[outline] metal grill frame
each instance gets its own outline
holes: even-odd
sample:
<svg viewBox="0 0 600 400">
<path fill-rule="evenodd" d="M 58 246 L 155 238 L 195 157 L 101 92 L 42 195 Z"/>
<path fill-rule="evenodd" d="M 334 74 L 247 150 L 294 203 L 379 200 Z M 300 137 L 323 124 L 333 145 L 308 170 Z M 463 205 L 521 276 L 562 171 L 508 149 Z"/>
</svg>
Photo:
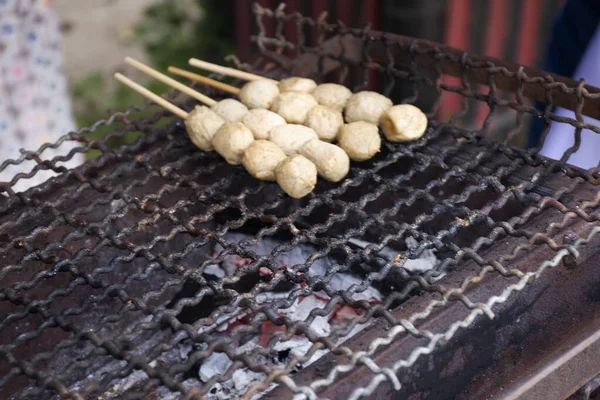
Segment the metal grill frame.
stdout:
<svg viewBox="0 0 600 400">
<path fill-rule="evenodd" d="M 384 151 L 371 163 L 353 167 L 349 179 L 340 184 L 320 183 L 314 195 L 300 202 L 281 196 L 271 183 L 248 184 L 214 154 L 196 152 L 185 137 L 181 122 L 155 129 L 154 125 L 167 115 L 159 110 L 150 118 L 136 119 L 137 106 L 95 124 L 115 126 L 115 132 L 100 140 L 89 140 L 84 129 L 0 165 L 0 169 L 32 159 L 38 163 L 29 174 L 20 174 L 2 186 L 8 196 L 0 205 L 2 257 L 0 300 L 4 319 L 0 324 L 1 388 L 18 387 L 14 398 L 48 398 L 57 395 L 67 398 L 141 398 L 179 392 L 185 398 L 202 398 L 216 383 L 225 381 L 241 366 L 267 375 L 266 380 L 249 388 L 246 397 L 280 385 L 264 395 L 276 399 L 301 394 L 309 398 L 381 397 L 415 394 L 432 398 L 441 393 L 497 394 L 496 381 L 482 380 L 482 368 L 507 375 L 510 358 L 498 356 L 509 347 L 502 343 L 491 343 L 489 365 L 469 370 L 473 358 L 464 351 L 477 335 L 515 325 L 518 302 L 530 305 L 533 311 L 517 313 L 525 322 L 537 318 L 540 310 L 565 314 L 572 307 L 586 305 L 592 314 L 577 313 L 579 325 L 557 321 L 541 334 L 527 328 L 523 348 L 530 349 L 541 337 L 554 339 L 558 351 L 571 343 L 560 339 L 572 330 L 586 334 L 599 312 L 593 300 L 568 303 L 568 297 L 537 289 L 560 286 L 560 278 L 569 281 L 569 290 L 588 290 L 600 281 L 592 266 L 597 247 L 599 197 L 595 170 L 585 171 L 537 155 L 539 148 L 525 151 L 510 147 L 507 141 L 523 127 L 526 115 L 542 116 L 548 124 L 567 123 L 574 127 L 575 145 L 564 154 L 563 161 L 578 148 L 582 127 L 600 133 L 600 128 L 583 122 L 582 113 L 594 114 L 597 90 L 562 78 L 479 59 L 436 45 L 336 24 L 254 6 L 260 32 L 256 39 L 262 58 L 252 67 L 237 63 L 240 68 L 265 71 L 275 77 L 292 74 L 315 76 L 361 77 L 354 89 L 367 88 L 375 73 L 383 81 L 382 92 L 388 95 L 399 81 L 408 82 L 414 92 L 401 102 L 416 102 L 423 84 L 441 95 L 429 111 L 430 127 L 425 138 L 405 145 L 386 143 Z M 253 354 L 236 354 L 234 339 L 257 332 L 265 321 L 285 328 L 285 338 L 299 333 L 314 343 L 308 354 L 290 361 L 285 369 L 272 369 L 260 361 L 280 339 L 276 335 L 264 349 Z M 290 321 L 275 312 L 320 289 L 330 296 L 326 310 L 340 302 L 363 312 L 329 337 L 318 337 L 308 325 L 324 311 L 314 310 L 306 321 Z M 181 376 L 217 350 L 235 362 L 228 372 L 198 386 L 186 386 Z M 360 285 L 345 293 L 327 292 L 326 282 L 335 274 L 359 263 L 372 265 Z M 197 330 L 214 325 L 219 315 L 242 307 L 252 311 L 252 318 L 223 337 Z M 234 253 L 254 260 L 231 277 L 208 281 L 201 271 Z M 402 267 L 403 260 L 416 258 L 429 248 L 449 252 L 440 265 L 423 275 L 414 275 Z M 499 144 L 484 138 L 498 109 L 512 109 L 517 115 L 515 126 Z M 319 250 L 302 264 L 281 269 L 270 260 L 302 243 L 313 243 Z M 308 269 L 314 260 L 334 253 L 345 261 L 321 279 L 308 281 L 297 273 Z M 464 97 L 463 109 L 446 124 L 433 120 L 445 92 L 461 93 Z M 190 325 L 177 318 L 185 308 L 197 306 L 206 298 L 219 295 L 229 300 Z M 255 296 L 284 282 L 305 284 L 290 297 L 262 307 Z M 486 103 L 491 109 L 481 129 L 466 132 L 459 123 L 474 102 Z M 352 300 L 352 294 L 387 281 L 397 282 L 381 305 Z M 401 240 L 408 233 L 419 240 L 420 246 L 402 251 L 398 260 L 386 261 L 377 254 L 386 244 Z M 10 187 L 42 170 L 53 170 L 61 175 L 25 193 L 14 193 Z M 267 257 L 250 251 L 250 245 L 280 232 L 289 237 Z M 100 149 L 103 155 L 72 171 L 60 167 L 60 162 L 92 149 Z M 274 273 L 271 281 L 257 283 L 246 292 L 236 289 L 240 281 L 265 266 Z M 365 249 L 351 247 L 348 240 L 380 229 L 387 229 L 381 239 Z M 64 156 L 42 161 L 45 148 L 58 148 L 69 139 L 83 144 Z M 240 243 L 226 241 L 222 234 L 251 225 L 259 223 L 250 240 Z M 113 366 L 97 377 L 73 386 L 78 371 L 104 364 Z M 109 149 L 107 141 L 133 131 L 142 131 L 145 136 L 120 148 Z M 331 352 L 297 374 L 288 374 L 297 363 L 305 361 L 322 348 Z M 357 324 L 369 321 L 373 326 L 341 345 L 335 342 Z M 520 381 L 505 389 L 510 394 L 539 390 L 542 386 Z M 486 233 L 463 246 L 453 240 L 478 227 Z M 550 112 L 552 104 L 574 109 L 577 119 L 561 118 Z M 52 360 L 74 355 L 77 345 L 84 354 L 59 371 Z M 185 360 L 169 358 L 181 343 L 191 344 L 193 353 Z M 443 373 L 443 366 L 457 351 L 463 358 L 457 371 Z M 197 254 L 216 241 L 225 249 L 214 259 Z M 446 86 L 441 75 L 455 71 L 462 79 L 462 87 Z M 281 35 L 287 23 L 297 27 L 299 41 L 292 43 Z M 317 47 L 306 46 L 305 26 L 317 27 Z M 549 101 L 543 114 L 526 103 L 525 96 Z M 169 303 L 188 281 L 197 285 L 194 291 Z M 496 89 L 515 88 L 516 100 L 502 100 Z M 144 350 L 140 337 L 148 335 L 161 346 Z M 428 203 L 425 212 L 412 216 L 406 211 L 420 202 Z M 273 18 L 276 34 L 269 38 L 262 21 Z M 135 373 L 146 376 L 131 386 L 119 384 Z M 21 320 L 40 323 L 37 328 L 21 332 Z M 444 196 L 438 190 L 458 186 L 456 194 Z M 522 370 L 533 371 L 544 363 L 530 362 Z M 596 376 L 593 369 L 580 371 L 579 378 Z M 488 93 L 477 92 L 475 84 L 487 83 Z M 441 384 L 455 379 L 465 386 Z M 342 226 L 353 218 L 361 224 Z M 578 389 L 565 386 L 565 396 Z M 368 208 L 379 201 L 388 207 Z M 162 282 L 153 287 L 150 276 Z M 411 166 L 402 172 L 400 162 Z M 449 273 L 438 281 L 439 272 Z"/>
</svg>

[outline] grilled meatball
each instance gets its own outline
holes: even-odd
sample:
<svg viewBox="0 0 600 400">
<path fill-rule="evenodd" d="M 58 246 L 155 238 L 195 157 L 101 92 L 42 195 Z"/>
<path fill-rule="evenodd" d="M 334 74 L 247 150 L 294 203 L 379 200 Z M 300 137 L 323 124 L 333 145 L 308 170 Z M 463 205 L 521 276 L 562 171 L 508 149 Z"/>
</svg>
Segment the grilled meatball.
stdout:
<svg viewBox="0 0 600 400">
<path fill-rule="evenodd" d="M 361 121 L 343 125 L 340 129 L 338 136 L 338 144 L 347 154 L 353 161 L 364 161 L 373 157 L 380 149 L 381 143 L 381 139 L 378 132 L 378 127 L 372 123 Z"/>
<path fill-rule="evenodd" d="M 380 118 L 380 125 L 387 139 L 393 142 L 404 142 L 418 139 L 423 136 L 426 130 L 428 122 L 426 115 L 418 108 L 409 104 L 403 104 L 394 106 L 384 112 Z"/>
<path fill-rule="evenodd" d="M 318 104 L 312 95 L 301 92 L 282 92 L 274 99 L 271 110 L 282 116 L 289 124 L 302 124 L 305 120 L 309 111 Z"/>
<path fill-rule="evenodd" d="M 212 143 L 215 149 L 229 164 L 236 165 L 241 164 L 244 152 L 254 140 L 252 132 L 241 122 L 230 122 L 224 124 L 214 135 Z"/>
<path fill-rule="evenodd" d="M 250 144 L 243 154 L 242 163 L 248 172 L 254 177 L 261 180 L 274 181 L 276 180 L 275 173 L 276 168 L 286 157 L 285 153 L 278 146 L 271 142 L 266 140 L 256 140 Z"/>
<path fill-rule="evenodd" d="M 270 133 L 270 140 L 283 150 L 286 155 L 290 156 L 297 153 L 304 144 L 310 140 L 318 138 L 317 134 L 310 128 L 302 125 L 290 124 L 279 126 L 272 129 Z"/>
<path fill-rule="evenodd" d="M 316 89 L 317 85 L 315 81 L 311 79 L 298 77 L 291 77 L 280 80 L 279 87 L 280 92 L 298 91 L 300 92 L 311 93 Z"/>
<path fill-rule="evenodd" d="M 330 83 L 327 83 L 318 85 L 312 94 L 319 104 L 341 112 L 352 95 L 352 92 L 346 87 L 342 85 Z"/>
<path fill-rule="evenodd" d="M 321 140 L 328 142 L 334 141 L 340 128 L 344 122 L 342 113 L 325 106 L 317 105 L 308 112 L 306 120 L 304 122 L 305 125 L 313 129 L 317 134 Z"/>
<path fill-rule="evenodd" d="M 297 198 L 301 198 L 312 192 L 317 181 L 317 167 L 309 160 L 301 155 L 297 154 L 287 158 L 279 164 L 276 170 L 276 180 L 279 185 L 290 197 Z"/>
<path fill-rule="evenodd" d="M 245 105 L 238 101 L 234 99 L 225 99 L 218 102 L 212 106 L 212 110 L 220 116 L 227 122 L 237 122 L 242 120 L 247 113 L 248 109 Z"/>
<path fill-rule="evenodd" d="M 252 132 L 255 139 L 269 139 L 269 132 L 275 127 L 285 125 L 286 121 L 279 115 L 266 109 L 260 109 L 253 109 L 248 112 L 242 121 Z"/>
<path fill-rule="evenodd" d="M 225 120 L 212 110 L 205 106 L 198 105 L 191 111 L 185 121 L 186 129 L 191 140 L 195 146 L 204 151 L 210 151 L 214 150 L 212 143 L 212 139 L 217 131 L 225 122 Z"/>
<path fill-rule="evenodd" d="M 346 105 L 345 110 L 345 118 L 348 123 L 359 121 L 364 121 L 378 124 L 379 119 L 383 112 L 390 108 L 393 104 L 390 99 L 378 93 L 370 91 L 362 91 L 351 96 Z"/>
<path fill-rule="evenodd" d="M 343 179 L 349 172 L 350 161 L 348 156 L 343 149 L 333 144 L 324 142 L 317 139 L 309 140 L 300 150 L 299 153 L 315 164 L 319 175 L 325 179 L 332 182 L 337 182 Z"/>
<path fill-rule="evenodd" d="M 274 99 L 280 92 L 277 82 L 266 79 L 260 79 L 258 80 L 250 81 L 243 86 L 239 94 L 240 100 L 250 109 L 260 108 L 269 109 L 271 106 Z"/>
</svg>

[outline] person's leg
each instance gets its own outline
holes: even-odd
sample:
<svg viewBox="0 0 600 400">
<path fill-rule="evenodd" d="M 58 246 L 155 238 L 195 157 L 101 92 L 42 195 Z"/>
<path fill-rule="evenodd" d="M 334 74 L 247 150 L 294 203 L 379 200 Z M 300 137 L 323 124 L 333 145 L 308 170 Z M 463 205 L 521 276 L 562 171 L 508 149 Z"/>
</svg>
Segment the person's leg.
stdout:
<svg viewBox="0 0 600 400">
<path fill-rule="evenodd" d="M 553 122 L 550 130 L 540 154 L 555 159 L 560 159 L 567 150 L 575 144 L 575 128 L 569 124 Z M 587 48 L 575 72 L 574 77 L 584 77 L 589 84 L 593 86 L 600 86 L 600 28 L 597 28 L 594 35 Z M 596 167 L 600 161 L 600 135 L 588 130 L 583 129 L 581 133 L 581 143 L 578 150 L 567 160 L 568 163 L 586 169 Z M 574 112 L 559 108 L 555 111 L 558 116 L 576 119 Z M 587 122 L 599 126 L 600 122 L 584 116 L 583 119 Z"/>
<path fill-rule="evenodd" d="M 573 77 L 577 79 L 576 70 L 579 65 L 600 21 L 600 0 L 567 0 L 555 19 L 543 69 L 547 71 L 568 77 Z M 536 147 L 546 125 L 544 120 L 536 118 L 531 123 L 530 134 L 527 147 Z M 542 112 L 545 108 L 545 104 L 538 102 L 535 107 Z"/>
</svg>

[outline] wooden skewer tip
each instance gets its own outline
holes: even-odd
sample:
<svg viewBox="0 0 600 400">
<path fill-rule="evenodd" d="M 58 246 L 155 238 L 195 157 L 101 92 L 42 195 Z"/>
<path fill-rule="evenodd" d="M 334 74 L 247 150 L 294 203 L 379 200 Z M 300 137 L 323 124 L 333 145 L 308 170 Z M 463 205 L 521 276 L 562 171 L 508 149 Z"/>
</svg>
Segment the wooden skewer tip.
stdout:
<svg viewBox="0 0 600 400">
<path fill-rule="evenodd" d="M 134 81 L 120 73 L 115 73 L 113 77 L 133 90 L 162 107 L 183 119 L 185 119 L 188 117 L 188 113 L 184 110 L 173 104 Z"/>
<path fill-rule="evenodd" d="M 272 79 L 263 77 L 262 76 L 232 68 L 219 65 L 194 58 L 190 58 L 188 62 L 192 66 L 225 75 L 230 76 L 244 80 L 249 81 L 253 80 L 266 79 L 273 80 Z M 275 82 L 278 81 L 272 80 Z"/>
<path fill-rule="evenodd" d="M 125 62 L 152 77 L 194 98 L 210 107 L 217 103 L 215 100 L 185 85 L 162 73 L 130 57 L 126 57 Z"/>
<path fill-rule="evenodd" d="M 182 76 L 191 80 L 200 82 L 210 86 L 212 86 L 224 91 L 237 95 L 239 94 L 241 89 L 231 85 L 209 78 L 205 76 L 201 75 L 185 70 L 176 67 L 170 66 L 167 70 L 172 73 L 177 75 Z"/>
</svg>

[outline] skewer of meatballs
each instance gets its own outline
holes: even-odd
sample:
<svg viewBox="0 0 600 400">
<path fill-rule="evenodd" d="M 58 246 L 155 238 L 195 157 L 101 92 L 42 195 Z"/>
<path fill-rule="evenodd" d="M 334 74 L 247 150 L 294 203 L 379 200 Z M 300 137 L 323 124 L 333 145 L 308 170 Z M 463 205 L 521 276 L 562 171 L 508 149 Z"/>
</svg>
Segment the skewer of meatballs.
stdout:
<svg viewBox="0 0 600 400">
<path fill-rule="evenodd" d="M 240 101 L 250 108 L 267 108 L 278 113 L 289 123 L 302 123 L 314 129 L 322 140 L 330 142 L 338 139 L 340 146 L 345 149 L 350 157 L 356 161 L 364 161 L 379 151 L 377 126 L 371 126 L 366 124 L 379 125 L 389 141 L 396 142 L 404 142 L 418 139 L 424 135 L 428 123 L 426 115 L 419 108 L 408 104 L 394 105 L 387 97 L 372 91 L 362 91 L 354 94 L 343 85 L 328 83 L 318 85 L 314 80 L 300 77 L 285 78 L 279 82 L 253 74 L 192 58 L 189 63 L 195 67 L 248 81 L 241 89 L 228 85 L 227 91 L 239 96 Z M 193 80 L 198 80 L 222 89 L 226 84 L 170 66 L 169 71 Z M 364 149 L 367 144 L 371 145 L 372 154 Z M 350 145 L 361 143 L 360 148 L 356 149 Z M 352 150 L 357 150 L 359 154 L 354 155 Z"/>
<path fill-rule="evenodd" d="M 249 173 L 258 179 L 277 181 L 281 188 L 291 197 L 300 198 L 311 192 L 316 184 L 317 174 L 326 179 L 335 182 L 344 178 L 349 170 L 349 158 L 341 148 L 330 143 L 319 140 L 317 134 L 310 128 L 302 125 L 286 124 L 285 120 L 278 115 L 268 110 L 261 110 L 263 115 L 270 121 L 270 128 L 265 136 L 265 125 L 260 115 L 248 111 L 244 105 L 233 99 L 228 99 L 218 102 L 131 58 L 126 58 L 127 63 L 155 78 L 195 98 L 205 104 L 196 106 L 194 110 L 188 113 L 120 74 L 114 75 L 118 80 L 185 120 L 186 129 L 192 142 L 199 148 L 205 151 L 215 150 L 229 163 L 233 165 L 243 164 Z"/>
<path fill-rule="evenodd" d="M 285 192 L 292 197 L 300 198 L 311 192 L 315 185 L 317 174 L 335 183 L 347 176 L 350 158 L 356 161 L 366 161 L 379 151 L 381 143 L 376 122 L 380 123 L 388 139 L 395 141 L 413 140 L 423 135 L 427 125 L 427 118 L 418 108 L 409 105 L 393 106 L 390 100 L 378 93 L 365 91 L 353 95 L 346 87 L 336 84 L 317 85 L 312 79 L 296 77 L 288 78 L 279 82 L 253 74 L 192 59 L 190 63 L 196 66 L 250 81 L 241 89 L 171 66 L 169 72 L 206 83 L 239 96 L 243 102 L 228 98 L 218 102 L 131 58 L 126 58 L 127 63 L 155 78 L 189 95 L 203 103 L 188 114 L 184 111 L 119 74 L 117 79 L 158 103 L 185 120 L 186 129 L 193 143 L 205 152 L 215 150 L 231 164 L 243 164 L 251 175 L 262 180 L 276 180 Z M 407 140 L 405 132 L 422 131 Z M 347 124 L 345 125 L 341 110 L 345 111 Z M 390 131 L 401 138 L 390 138 Z M 337 140 L 340 147 L 327 142 Z"/>
<path fill-rule="evenodd" d="M 338 144 L 348 155 L 354 161 L 364 161 L 370 159 L 380 150 L 381 142 L 377 125 L 370 122 L 360 121 L 344 124 L 342 111 L 347 100 L 353 95 L 346 87 L 336 84 L 323 84 L 317 86 L 312 96 L 320 90 L 324 96 L 315 98 L 324 103 L 329 104 L 333 106 L 318 104 L 308 111 L 304 124 L 315 131 L 320 139 L 326 142 L 332 142 L 337 140 Z M 248 125 L 256 126 L 255 135 L 257 139 L 269 139 L 269 133 L 273 127 L 286 121 L 281 115 L 270 112 L 264 108 L 252 108 L 243 120 Z M 223 91 L 239 96 L 242 90 L 247 87 L 253 82 L 259 82 L 262 78 L 251 81 L 241 89 L 236 87 L 195 73 L 172 66 L 168 68 L 171 73 L 212 86 Z M 261 91 L 261 87 L 253 87 L 244 99 L 252 107 L 253 101 L 251 100 L 264 95 L 265 91 Z M 223 67 L 225 72 L 233 71 L 235 73 L 240 71 Z M 299 79 L 315 82 L 304 78 L 294 78 L 297 83 Z M 311 84 L 304 84 L 299 87 L 309 87 Z M 266 105 L 274 103 L 270 101 L 262 104 Z M 312 104 L 310 100 L 304 104 Z M 275 82 L 269 79 L 264 79 Z"/>
</svg>

